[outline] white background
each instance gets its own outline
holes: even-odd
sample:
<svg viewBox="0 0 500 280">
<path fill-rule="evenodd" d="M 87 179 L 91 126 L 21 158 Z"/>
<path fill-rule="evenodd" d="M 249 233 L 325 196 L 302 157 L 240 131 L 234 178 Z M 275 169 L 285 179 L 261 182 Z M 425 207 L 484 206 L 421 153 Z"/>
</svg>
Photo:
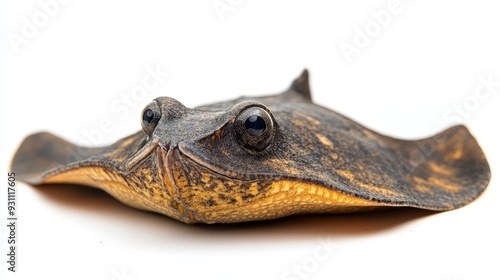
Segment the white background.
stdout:
<svg viewBox="0 0 500 280">
<path fill-rule="evenodd" d="M 18 181 L 17 273 L 8 272 L 6 265 L 6 190 L 1 192 L 1 265 L 2 279 L 379 279 L 499 279 L 498 256 L 500 249 L 498 218 L 500 212 L 498 127 L 500 98 L 500 87 L 496 85 L 488 96 L 483 87 L 480 101 L 474 94 L 482 76 L 500 82 L 500 6 L 498 1 L 400 1 L 396 11 L 384 25 L 375 24 L 372 12 L 387 11 L 390 1 L 220 1 L 218 5 L 233 4 L 232 9 L 219 16 L 211 1 L 88 1 L 74 1 L 58 5 L 45 24 L 39 1 L 1 1 L 1 142 L 2 186 L 6 186 L 8 165 L 15 150 L 25 136 L 44 129 L 77 143 L 106 145 L 140 129 L 139 116 L 143 107 L 158 95 L 169 95 L 190 107 L 249 94 L 280 93 L 306 66 L 310 71 L 313 97 L 316 102 L 340 112 L 377 131 L 399 138 L 413 139 L 428 136 L 452 125 L 452 118 L 465 123 L 478 140 L 488 158 L 493 174 L 489 187 L 479 199 L 462 209 L 434 214 L 425 211 L 408 209 L 368 214 L 340 216 L 299 216 L 272 221 L 235 225 L 186 225 L 164 216 L 138 211 L 123 205 L 101 191 L 68 185 L 34 187 Z M 127 105 L 125 101 L 148 73 L 148 66 L 170 72 L 155 88 Z M 349 63 L 340 46 L 343 42 L 358 48 Z M 371 28 L 369 42 L 355 42 L 357 31 Z M 24 36 L 27 23 L 23 19 L 42 26 Z M 452 111 L 465 103 L 464 115 L 460 117 Z M 111 124 L 111 128 L 101 130 L 102 120 Z M 293 267 L 303 273 L 294 275 Z"/>
</svg>

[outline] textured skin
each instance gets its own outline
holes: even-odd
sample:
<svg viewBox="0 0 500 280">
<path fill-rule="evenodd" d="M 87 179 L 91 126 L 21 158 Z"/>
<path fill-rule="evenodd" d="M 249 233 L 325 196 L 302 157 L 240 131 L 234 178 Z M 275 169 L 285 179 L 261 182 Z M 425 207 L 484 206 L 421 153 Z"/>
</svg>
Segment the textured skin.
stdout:
<svg viewBox="0 0 500 280">
<path fill-rule="evenodd" d="M 150 136 L 141 131 L 104 148 L 85 148 L 76 146 L 48 133 L 34 134 L 25 139 L 14 158 L 12 168 L 18 178 L 34 185 L 48 183 L 77 183 L 101 188 L 124 203 L 140 209 L 161 213 L 184 222 L 229 223 L 277 218 L 293 214 L 353 212 L 393 206 L 407 206 L 435 210 L 450 210 L 466 205 L 482 193 L 490 181 L 490 169 L 481 149 L 465 126 L 455 126 L 433 137 L 416 141 L 398 140 L 378 134 L 335 112 L 312 103 L 308 82 L 308 75 L 305 71 L 288 90 L 280 94 L 262 97 L 242 97 L 238 99 L 190 109 L 173 99 L 164 96 L 155 99 L 161 111 L 161 118 Z M 245 108 L 260 107 L 270 114 L 274 123 L 272 141 L 264 151 L 255 151 L 242 146 L 235 132 L 235 119 Z"/>
</svg>

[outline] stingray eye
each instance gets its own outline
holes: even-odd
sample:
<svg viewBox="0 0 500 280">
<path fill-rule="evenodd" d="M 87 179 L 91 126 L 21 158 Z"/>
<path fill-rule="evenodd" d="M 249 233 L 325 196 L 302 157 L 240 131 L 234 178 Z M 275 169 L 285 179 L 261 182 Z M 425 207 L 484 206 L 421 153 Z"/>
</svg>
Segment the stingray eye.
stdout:
<svg viewBox="0 0 500 280">
<path fill-rule="evenodd" d="M 157 124 L 161 117 L 161 112 L 159 107 L 157 103 L 153 102 L 146 106 L 142 113 L 142 120 L 141 122 L 143 130 L 147 135 L 151 135 L 153 132 Z"/>
<path fill-rule="evenodd" d="M 235 120 L 235 130 L 237 139 L 244 147 L 258 151 L 262 151 L 268 146 L 272 139 L 273 135 L 273 120 L 268 112 L 262 108 L 258 107 L 251 107 L 242 111 Z"/>
</svg>

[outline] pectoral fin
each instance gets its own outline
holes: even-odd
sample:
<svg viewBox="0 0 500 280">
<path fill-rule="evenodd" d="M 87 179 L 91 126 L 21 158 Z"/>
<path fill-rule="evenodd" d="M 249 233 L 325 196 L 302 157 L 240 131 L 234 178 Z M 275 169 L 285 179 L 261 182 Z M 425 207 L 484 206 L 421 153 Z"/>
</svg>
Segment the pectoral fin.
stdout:
<svg viewBox="0 0 500 280">
<path fill-rule="evenodd" d="M 58 175 L 63 182 L 72 183 L 82 183 L 74 178 L 75 173 L 82 173 L 81 176 L 85 177 L 84 173 L 75 171 L 79 169 L 84 170 L 97 169 L 101 170 L 104 169 L 117 172 L 123 171 L 127 164 L 141 148 L 146 140 L 144 134 L 140 132 L 125 138 L 107 147 L 91 148 L 78 146 L 52 134 L 45 132 L 41 132 L 29 136 L 24 140 L 14 156 L 11 168 L 19 179 L 34 185 L 45 183 L 51 177 Z M 68 174 L 66 179 L 63 174 Z"/>
<path fill-rule="evenodd" d="M 475 199 L 484 191 L 488 184 L 491 176 L 491 172 L 485 156 L 477 142 L 465 126 L 460 125 L 448 129 L 432 137 L 416 141 L 405 141 L 389 138 L 385 139 L 399 159 L 401 168 L 406 170 L 401 177 L 404 181 L 397 187 L 388 188 L 386 192 L 372 193 L 370 188 L 366 189 L 367 196 L 375 197 L 380 201 L 398 205 L 409 206 L 433 210 L 451 210 L 466 205 Z"/>
</svg>

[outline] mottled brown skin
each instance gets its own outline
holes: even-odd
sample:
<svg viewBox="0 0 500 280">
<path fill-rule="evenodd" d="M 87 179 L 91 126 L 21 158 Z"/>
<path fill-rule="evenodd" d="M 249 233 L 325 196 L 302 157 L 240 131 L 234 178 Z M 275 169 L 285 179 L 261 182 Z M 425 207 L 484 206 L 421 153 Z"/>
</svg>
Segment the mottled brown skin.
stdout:
<svg viewBox="0 0 500 280">
<path fill-rule="evenodd" d="M 455 126 L 433 137 L 416 141 L 397 140 L 377 133 L 335 112 L 312 103 L 308 81 L 308 74 L 306 70 L 288 90 L 280 94 L 262 97 L 246 97 L 191 109 L 168 97 L 158 97 L 151 106 L 161 115 L 155 125 L 121 140 L 106 148 L 85 148 L 76 146 L 48 133 L 40 133 L 29 136 L 21 145 L 13 160 L 12 169 L 21 180 L 35 185 L 50 183 L 76 183 L 101 188 L 124 203 L 140 209 L 161 213 L 187 223 L 229 223 L 277 218 L 293 214 L 353 212 L 393 206 L 407 206 L 433 210 L 450 210 L 466 205 L 482 193 L 490 181 L 490 169 L 481 148 L 465 126 Z M 237 132 L 238 116 L 247 108 L 256 108 L 269 115 L 270 140 L 263 150 L 252 149 L 253 142 L 249 144 Z"/>
</svg>

